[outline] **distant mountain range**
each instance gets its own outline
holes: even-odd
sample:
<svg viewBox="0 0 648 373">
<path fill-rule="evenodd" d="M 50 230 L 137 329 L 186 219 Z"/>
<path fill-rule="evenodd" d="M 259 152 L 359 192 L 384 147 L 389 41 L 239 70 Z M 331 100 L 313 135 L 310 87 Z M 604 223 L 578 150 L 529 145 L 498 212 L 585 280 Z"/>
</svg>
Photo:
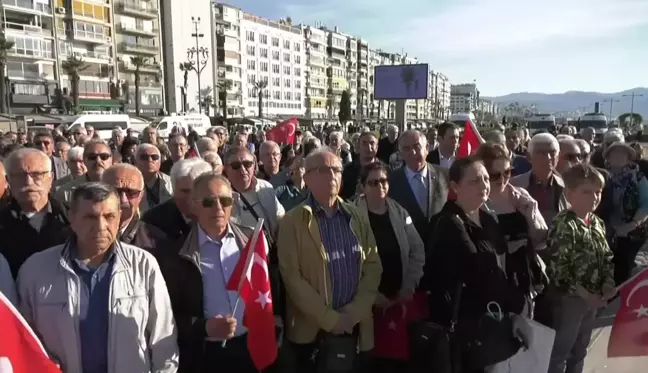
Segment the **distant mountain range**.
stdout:
<svg viewBox="0 0 648 373">
<path fill-rule="evenodd" d="M 554 94 L 532 93 L 527 92 L 515 93 L 497 97 L 484 98 L 489 99 L 503 106 L 516 102 L 522 105 L 535 105 L 537 109 L 540 113 L 551 113 L 558 114 L 562 116 L 574 116 L 574 112 L 590 112 L 594 111 L 594 102 L 600 102 L 600 109 L 606 116 L 610 116 L 610 100 L 615 100 L 612 107 L 612 117 L 615 118 L 623 113 L 630 112 L 631 104 L 631 97 L 622 97 L 625 95 L 630 95 L 635 94 L 634 103 L 634 112 L 642 115 L 646 121 L 648 118 L 648 88 L 640 87 L 621 92 L 613 93 L 586 92 L 580 91 L 571 91 L 560 94 Z"/>
</svg>

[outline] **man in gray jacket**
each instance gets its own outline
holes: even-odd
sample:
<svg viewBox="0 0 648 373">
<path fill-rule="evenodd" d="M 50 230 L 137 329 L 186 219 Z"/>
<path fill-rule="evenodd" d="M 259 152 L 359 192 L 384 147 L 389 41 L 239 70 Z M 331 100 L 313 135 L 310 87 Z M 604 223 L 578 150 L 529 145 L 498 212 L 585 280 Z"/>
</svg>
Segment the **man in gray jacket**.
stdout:
<svg viewBox="0 0 648 373">
<path fill-rule="evenodd" d="M 97 372 L 112 373 L 137 372 L 176 373 L 179 359 L 176 328 L 166 284 L 155 259 L 146 251 L 117 241 L 120 223 L 120 200 L 115 188 L 102 183 L 79 184 L 72 192 L 69 216 L 74 234 L 65 244 L 53 247 L 30 257 L 20 269 L 17 281 L 21 312 L 40 337 L 45 347 L 64 372 Z"/>
<path fill-rule="evenodd" d="M 18 307 L 15 285 L 11 271 L 8 263 L 2 254 L 0 254 L 0 291 L 14 306 Z"/>
</svg>

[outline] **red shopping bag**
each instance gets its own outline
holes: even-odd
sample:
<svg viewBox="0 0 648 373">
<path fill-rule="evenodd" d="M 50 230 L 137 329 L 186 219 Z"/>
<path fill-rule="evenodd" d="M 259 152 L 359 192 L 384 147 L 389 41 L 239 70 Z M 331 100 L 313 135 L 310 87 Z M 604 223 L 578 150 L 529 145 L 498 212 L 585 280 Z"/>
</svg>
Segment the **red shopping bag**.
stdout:
<svg viewBox="0 0 648 373">
<path fill-rule="evenodd" d="M 425 293 L 416 293 L 411 301 L 403 303 L 398 303 L 386 308 L 374 308 L 374 356 L 378 357 L 405 360 L 409 359 L 409 344 L 408 327 L 411 322 L 417 321 L 428 317 L 428 310 L 427 297 Z"/>
</svg>

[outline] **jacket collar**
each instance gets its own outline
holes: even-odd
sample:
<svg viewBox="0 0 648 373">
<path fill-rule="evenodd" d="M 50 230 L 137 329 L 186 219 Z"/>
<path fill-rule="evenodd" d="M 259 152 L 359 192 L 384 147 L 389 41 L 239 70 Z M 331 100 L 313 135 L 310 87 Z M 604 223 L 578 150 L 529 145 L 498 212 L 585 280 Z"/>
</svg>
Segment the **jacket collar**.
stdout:
<svg viewBox="0 0 648 373">
<path fill-rule="evenodd" d="M 113 273 L 115 273 L 127 270 L 131 266 L 123 253 L 123 248 L 121 242 L 115 241 L 111 249 L 113 253 L 109 254 L 114 256 Z M 76 237 L 73 233 L 65 243 L 61 252 L 61 255 L 59 263 L 62 267 L 69 270 L 73 270 L 72 263 L 74 259 L 73 255 L 75 242 L 76 242 Z"/>
</svg>

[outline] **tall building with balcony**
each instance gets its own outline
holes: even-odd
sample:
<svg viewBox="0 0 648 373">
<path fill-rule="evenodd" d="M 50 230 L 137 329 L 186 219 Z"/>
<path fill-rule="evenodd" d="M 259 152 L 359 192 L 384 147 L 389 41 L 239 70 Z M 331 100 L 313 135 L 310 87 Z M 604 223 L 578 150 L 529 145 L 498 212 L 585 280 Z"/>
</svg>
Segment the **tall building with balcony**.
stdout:
<svg viewBox="0 0 648 373">
<path fill-rule="evenodd" d="M 348 79 L 347 44 L 347 37 L 339 32 L 337 27 L 332 30 L 327 30 L 327 47 L 328 63 L 327 72 L 328 80 L 327 103 L 328 117 L 333 118 L 337 117 L 340 107 L 342 92 L 350 88 Z M 352 104 L 352 110 L 354 109 Z"/>
<path fill-rule="evenodd" d="M 79 109 L 83 111 L 119 111 L 122 105 L 117 90 L 118 74 L 115 67 L 113 10 L 112 0 L 103 1 L 93 0 L 56 0 L 55 15 L 55 38 L 57 42 L 57 51 L 59 64 L 58 69 L 63 95 L 69 95 L 72 91 L 70 74 L 65 68 L 65 61 L 72 57 L 80 58 L 85 66 L 79 73 L 80 78 L 79 87 Z"/>
<path fill-rule="evenodd" d="M 44 110 L 53 103 L 55 91 L 58 87 L 58 75 L 56 60 L 54 26 L 54 14 L 49 0 L 3 0 L 0 6 L 1 12 L 2 33 L 6 40 L 15 43 L 7 55 L 6 76 L 9 82 L 9 109 L 14 113 L 27 114 Z"/>
<path fill-rule="evenodd" d="M 211 24 L 213 7 L 210 1 L 202 0 L 160 0 L 160 26 L 162 41 L 162 69 L 167 111 L 174 113 L 192 111 L 203 111 L 198 98 L 213 97 L 214 85 L 214 69 L 212 59 L 215 52 L 212 48 L 212 37 L 215 25 Z M 197 68 L 202 70 L 200 76 L 193 70 L 186 73 L 180 69 L 180 64 L 189 63 L 198 64 Z M 145 43 L 142 38 L 136 45 L 145 47 L 136 50 L 141 52 L 146 49 L 153 53 L 150 42 Z M 197 49 L 203 48 L 207 51 L 206 55 L 201 54 L 197 55 L 188 53 L 192 48 Z M 196 21 L 201 20 L 197 25 L 198 43 L 194 36 L 196 29 L 192 17 Z M 129 54 L 136 49 L 127 48 Z M 182 106 L 186 96 L 186 107 Z"/>
<path fill-rule="evenodd" d="M 162 55 L 160 29 L 160 13 L 156 0 L 143 1 L 139 0 L 115 0 L 114 9 L 114 22 L 115 34 L 114 41 L 118 51 L 116 61 L 116 65 L 118 69 L 119 83 L 122 89 L 127 106 L 127 112 L 135 113 L 135 98 L 136 71 L 139 76 L 139 106 L 141 115 L 158 115 L 164 107 L 164 91 L 162 81 Z"/>
<path fill-rule="evenodd" d="M 213 9 L 214 34 L 212 38 L 212 50 L 218 51 L 212 60 L 213 68 L 216 72 L 213 85 L 215 88 L 214 97 L 218 97 L 217 103 L 217 113 L 231 117 L 242 117 L 245 113 L 245 106 L 243 105 L 242 90 L 244 83 L 242 76 L 241 39 L 241 22 L 244 12 L 238 8 L 225 4 L 215 3 Z"/>
<path fill-rule="evenodd" d="M 452 113 L 460 113 L 471 112 L 478 109 L 479 105 L 479 97 L 480 93 L 475 83 L 467 83 L 463 84 L 451 85 L 451 93 L 450 104 Z"/>
<path fill-rule="evenodd" d="M 259 95 L 263 94 L 263 116 L 303 116 L 305 111 L 304 99 L 305 95 L 305 69 L 306 65 L 305 42 L 301 27 L 293 25 L 286 20 L 272 21 L 246 13 L 242 16 L 241 33 L 244 37 L 241 41 L 243 87 L 242 92 L 243 105 L 247 116 L 259 116 Z M 266 88 L 258 90 L 258 82 L 266 81 Z"/>
<path fill-rule="evenodd" d="M 451 113 L 450 110 L 450 96 L 451 86 L 447 76 L 439 72 L 430 70 L 429 75 L 429 110 L 428 110 L 430 117 L 439 120 L 447 120 Z"/>
<path fill-rule="evenodd" d="M 375 72 L 375 67 L 381 65 L 383 59 L 379 51 L 369 49 L 368 54 L 368 84 L 369 96 L 368 103 L 369 117 L 373 120 L 379 120 L 382 116 L 381 109 L 379 100 L 375 100 L 374 95 L 375 84 L 374 86 L 375 78 L 374 76 Z"/>
<path fill-rule="evenodd" d="M 324 119 L 329 117 L 328 76 L 327 78 L 328 62 L 327 46 L 328 44 L 328 32 L 319 28 L 306 25 L 303 29 L 305 39 L 306 65 L 305 85 L 306 89 L 305 94 L 306 118 Z"/>
<path fill-rule="evenodd" d="M 346 37 L 347 48 L 346 52 L 347 60 L 347 72 L 348 90 L 350 95 L 351 107 L 351 113 L 352 119 L 356 120 L 360 119 L 359 114 L 357 109 L 359 100 L 358 85 L 358 40 L 352 36 L 341 34 Z"/>
<path fill-rule="evenodd" d="M 358 96 L 356 113 L 359 120 L 368 120 L 371 118 L 370 113 L 370 101 L 372 101 L 373 93 L 373 88 L 370 92 L 369 74 L 370 76 L 369 65 L 369 46 L 367 41 L 358 38 L 357 43 L 357 88 Z"/>
</svg>

